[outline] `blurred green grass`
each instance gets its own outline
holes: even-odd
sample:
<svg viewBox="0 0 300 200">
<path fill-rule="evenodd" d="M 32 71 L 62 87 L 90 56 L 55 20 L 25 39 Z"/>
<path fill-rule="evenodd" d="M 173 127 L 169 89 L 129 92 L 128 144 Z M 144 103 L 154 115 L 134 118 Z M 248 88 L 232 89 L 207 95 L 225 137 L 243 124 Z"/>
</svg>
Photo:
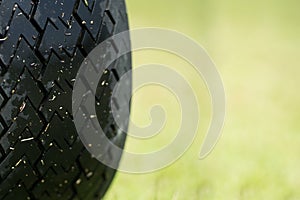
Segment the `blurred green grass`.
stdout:
<svg viewBox="0 0 300 200">
<path fill-rule="evenodd" d="M 299 122 L 300 114 L 300 95 L 298 91 L 300 70 L 300 14 L 299 10 L 300 2 L 295 0 L 279 1 L 280 0 L 252 1 L 229 0 L 223 1 L 212 0 L 208 1 L 196 0 L 179 1 L 163 0 L 144 1 L 126 0 L 131 29 L 152 26 L 173 29 L 183 33 L 193 38 L 206 49 L 211 57 L 215 62 L 223 79 L 227 97 L 227 115 L 222 137 L 212 154 L 204 160 L 198 160 L 198 154 L 211 116 L 210 111 L 209 96 L 202 81 L 191 71 L 180 70 L 185 64 L 170 55 L 163 55 L 158 52 L 148 51 L 133 53 L 134 66 L 151 62 L 170 64 L 186 76 L 198 94 L 201 116 L 199 134 L 192 146 L 183 157 L 174 164 L 158 172 L 142 175 L 135 175 L 123 173 L 118 173 L 105 199 L 210 199 L 300 199 L 300 158 L 300 126 Z M 167 144 L 176 133 L 176 126 L 172 126 L 178 119 L 178 106 L 175 100 L 160 88 L 148 87 L 136 94 L 133 99 L 133 120 L 139 125 L 144 125 L 150 122 L 148 111 L 150 105 L 157 102 L 169 104 L 168 116 L 172 116 L 164 131 L 156 138 L 148 142 L 131 139 L 127 141 L 126 148 L 133 151 L 147 152 Z"/>
</svg>

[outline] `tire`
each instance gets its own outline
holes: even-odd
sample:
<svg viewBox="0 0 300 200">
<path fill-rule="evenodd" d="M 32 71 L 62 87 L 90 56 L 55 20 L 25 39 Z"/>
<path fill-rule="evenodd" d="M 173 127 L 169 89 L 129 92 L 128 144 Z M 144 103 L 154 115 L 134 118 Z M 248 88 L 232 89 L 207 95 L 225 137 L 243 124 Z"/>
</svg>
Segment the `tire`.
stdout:
<svg viewBox="0 0 300 200">
<path fill-rule="evenodd" d="M 0 199 L 14 200 L 31 199 L 101 199 L 107 190 L 115 174 L 115 170 L 105 166 L 91 156 L 82 143 L 76 131 L 72 114 L 72 90 L 77 71 L 86 56 L 99 44 L 110 36 L 128 29 L 127 15 L 124 0 L 58 0 L 54 1 L 1 0 L 0 5 L 0 144 Z M 131 69 L 131 55 L 127 53 L 110 66 L 107 73 L 100 79 L 109 81 L 109 87 L 98 85 L 96 96 L 96 110 L 98 119 L 107 137 L 123 149 L 126 138 L 125 134 L 117 134 L 119 131 L 110 112 L 110 104 L 111 90 L 122 75 Z M 127 92 L 131 97 L 131 88 Z"/>
</svg>

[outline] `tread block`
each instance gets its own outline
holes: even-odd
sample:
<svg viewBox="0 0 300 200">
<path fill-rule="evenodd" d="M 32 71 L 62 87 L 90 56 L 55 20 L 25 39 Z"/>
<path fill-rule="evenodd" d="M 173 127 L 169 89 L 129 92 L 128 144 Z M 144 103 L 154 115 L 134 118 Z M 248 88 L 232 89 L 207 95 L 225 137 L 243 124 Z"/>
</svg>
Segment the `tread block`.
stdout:
<svg viewBox="0 0 300 200">
<path fill-rule="evenodd" d="M 103 21 L 100 31 L 101 38 L 98 38 L 98 42 L 100 43 L 104 41 L 109 38 L 114 31 L 115 27 L 115 22 L 111 15 L 112 14 L 108 11 L 105 11 L 103 19 Z"/>
<path fill-rule="evenodd" d="M 31 135 L 27 137 L 29 138 L 38 136 L 43 126 L 43 125 L 38 115 L 32 107 L 29 101 L 26 101 L 24 110 L 16 118 L 13 122 L 6 134 L 1 138 L 0 143 L 5 144 L 4 146 L 3 144 L 3 148 L 6 153 L 10 152 L 11 148 L 13 148 L 18 141 L 22 140 L 22 139 L 21 135 L 25 132 L 24 131 L 30 132 Z"/>
<path fill-rule="evenodd" d="M 0 135 L 2 135 L 2 133 L 4 131 L 4 125 L 0 122 Z M 0 156 L 1 157 L 1 156 Z M 0 158 L 1 159 L 1 158 Z"/>
<path fill-rule="evenodd" d="M 35 81 L 34 80 L 28 70 L 25 67 L 24 73 L 20 76 L 19 83 L 16 87 L 17 88 L 13 89 L 11 93 L 12 93 L 11 97 L 1 111 L 1 115 L 4 119 L 7 124 L 10 124 L 11 122 L 23 108 L 25 99 L 28 98 L 32 103 L 35 108 L 37 108 L 42 100 L 43 99 L 43 95 L 41 91 L 38 86 L 37 82 Z"/>
<path fill-rule="evenodd" d="M 72 13 L 73 7 L 75 0 L 56 0 L 54 1 L 40 1 L 34 17 L 35 20 L 41 28 L 41 29 L 45 29 L 44 28 L 48 19 L 55 23 L 59 20 L 59 18 L 65 22 L 67 24 L 69 19 L 70 19 Z"/>
<path fill-rule="evenodd" d="M 69 117 L 69 113 L 72 113 L 72 104 L 71 106 L 72 98 L 72 91 L 70 87 L 66 86 L 66 82 L 61 82 L 59 86 L 57 82 L 55 82 L 48 96 L 43 103 L 42 107 L 40 108 L 41 114 L 42 112 L 44 116 L 48 123 L 50 121 L 52 117 L 55 113 L 63 119 L 67 118 Z"/>
<path fill-rule="evenodd" d="M 34 163 L 38 158 L 40 154 L 41 153 L 39 148 L 35 141 L 31 141 L 23 142 L 19 141 L 15 146 L 13 151 L 15 151 L 15 153 L 14 154 L 10 154 L 5 158 L 3 162 L 0 163 L 1 170 L 0 173 L 1 178 L 4 179 L 9 180 L 9 175 L 14 176 L 10 174 L 15 171 L 17 171 L 14 173 L 18 173 L 18 170 L 15 170 L 15 169 L 24 167 L 20 165 L 23 161 L 22 159 L 25 155 L 28 160 L 27 164 Z M 26 176 L 26 174 L 23 175 Z"/>
<path fill-rule="evenodd" d="M 77 138 L 77 135 L 75 127 L 72 120 L 68 119 L 63 120 L 63 121 L 55 114 L 47 126 L 45 131 L 43 131 L 40 137 L 42 143 L 45 149 L 49 148 L 49 147 L 53 141 L 56 141 L 56 143 L 62 150 L 65 149 L 69 149 L 74 143 Z M 60 131 L 61 129 L 65 130 L 65 133 L 63 134 L 62 135 Z"/>
<path fill-rule="evenodd" d="M 76 56 L 73 58 L 68 58 L 68 57 L 63 61 L 65 62 L 61 62 L 60 58 L 55 54 L 54 53 L 50 55 L 48 67 L 45 70 L 43 76 L 42 75 L 41 81 L 48 92 L 54 86 L 53 82 L 55 81 L 59 83 L 63 84 L 62 82 L 66 81 L 70 84 L 73 84 L 74 80 L 76 77 L 78 68 L 77 66 L 81 64 L 83 62 L 84 58 L 82 54 L 77 50 L 74 55 Z"/>
<path fill-rule="evenodd" d="M 0 109 L 2 105 L 4 103 L 5 99 L 1 93 L 0 94 Z"/>
<path fill-rule="evenodd" d="M 9 21 L 10 21 L 12 16 L 15 11 L 16 7 L 17 7 L 21 9 L 24 12 L 17 11 L 17 14 L 21 15 L 24 14 L 29 14 L 32 9 L 33 5 L 30 1 L 23 0 L 15 1 L 7 0 L 3 0 L 1 1 L 0 12 L 0 25 L 2 28 L 2 30 L 0 32 L 2 34 L 4 34 L 6 30 L 5 29 L 6 26 L 9 25 Z M 15 4 L 16 5 L 18 6 L 15 7 Z M 20 14 L 21 13 L 23 14 Z"/>
<path fill-rule="evenodd" d="M 70 185 L 72 185 L 71 179 L 79 173 L 80 173 L 78 168 L 73 167 L 70 171 L 65 172 L 61 167 L 57 166 L 58 167 L 51 168 L 44 174 L 44 179 L 40 180 L 32 191 L 36 199 L 44 199 L 46 196 L 46 199 L 71 199 L 72 195 L 71 195 L 69 190 L 65 189 L 70 188 Z M 57 176 L 57 172 L 54 171 L 54 168 L 59 172 L 60 180 L 54 178 Z M 74 194 L 74 191 L 71 192 Z"/>
<path fill-rule="evenodd" d="M 12 17 L 12 22 L 6 27 L 7 33 L 6 35 L 7 39 L 0 46 L 0 56 L 5 65 L 8 65 L 11 58 L 12 57 L 14 56 L 14 52 L 20 37 L 22 37 L 27 40 L 32 47 L 35 43 L 35 39 L 38 35 L 38 33 L 31 23 L 25 16 L 26 15 L 20 15 L 17 13 L 22 12 L 19 8 L 17 8 Z"/>
<path fill-rule="evenodd" d="M 107 0 L 95 0 L 93 1 L 89 1 L 89 3 L 88 3 L 90 7 L 87 7 L 83 1 L 80 1 L 77 12 L 77 16 L 80 18 L 79 23 L 86 28 L 91 35 L 93 39 L 96 39 L 99 32 L 100 27 L 103 22 L 100 20 L 99 19 L 99 13 L 103 16 L 107 4 Z"/>
<path fill-rule="evenodd" d="M 45 30 L 39 49 L 40 53 L 41 51 L 43 55 L 47 60 L 49 56 L 52 49 L 53 52 L 54 51 L 63 58 L 64 57 L 66 57 L 66 52 L 72 55 L 75 49 L 76 45 L 80 32 L 81 29 L 79 25 L 72 19 L 72 20 L 67 28 L 61 21 L 57 20 L 55 23 L 51 21 L 48 21 Z M 69 45 L 72 44 L 74 45 Z"/>
</svg>

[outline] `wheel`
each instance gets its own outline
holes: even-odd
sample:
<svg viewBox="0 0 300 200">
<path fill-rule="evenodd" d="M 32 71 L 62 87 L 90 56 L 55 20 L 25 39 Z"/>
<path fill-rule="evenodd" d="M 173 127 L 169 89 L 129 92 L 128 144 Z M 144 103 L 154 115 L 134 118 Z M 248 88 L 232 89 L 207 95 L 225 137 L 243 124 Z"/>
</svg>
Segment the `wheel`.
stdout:
<svg viewBox="0 0 300 200">
<path fill-rule="evenodd" d="M 37 0 L 28 1 L 24 0 L 1 0 L 0 5 L 0 148 L 0 199 L 44 199 L 101 199 L 109 187 L 116 171 L 104 165 L 92 157 L 86 149 L 77 134 L 73 120 L 72 111 L 72 90 L 78 69 L 86 56 L 100 43 L 116 33 L 128 30 L 127 15 L 124 0 L 57 0 L 53 1 Z M 126 138 L 125 134 L 116 134 L 120 132 L 114 121 L 110 109 L 111 90 L 122 75 L 131 69 L 131 56 L 129 52 L 117 60 L 108 68 L 108 72 L 100 79 L 108 81 L 110 88 L 98 83 L 96 95 L 96 107 L 97 117 L 108 138 L 123 148 Z M 131 97 L 131 88 L 127 92 Z"/>
</svg>

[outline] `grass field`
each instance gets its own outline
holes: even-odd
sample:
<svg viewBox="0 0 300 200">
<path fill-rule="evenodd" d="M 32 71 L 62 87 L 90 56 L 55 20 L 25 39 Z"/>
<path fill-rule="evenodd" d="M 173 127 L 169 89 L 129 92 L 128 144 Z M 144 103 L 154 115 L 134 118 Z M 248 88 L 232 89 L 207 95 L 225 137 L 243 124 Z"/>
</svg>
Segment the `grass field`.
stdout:
<svg viewBox="0 0 300 200">
<path fill-rule="evenodd" d="M 166 55 L 159 52 L 149 51 L 134 53 L 134 67 L 151 62 L 168 64 L 181 72 L 190 82 L 197 93 L 201 110 L 201 117 L 198 136 L 191 147 L 182 158 L 172 165 L 158 172 L 140 175 L 136 175 L 119 172 L 106 196 L 106 200 L 141 199 L 151 200 L 186 199 L 202 199 L 206 200 L 223 199 L 233 200 L 244 199 L 249 200 L 268 199 L 272 200 L 281 199 L 287 200 L 300 199 L 300 95 L 299 91 L 300 81 L 300 2 L 295 0 L 279 1 L 280 0 L 248 1 L 228 0 L 224 1 L 212 0 L 208 1 L 196 0 L 179 1 L 163 0 L 141 1 L 127 0 L 127 6 L 131 28 L 147 27 L 152 26 L 173 29 L 183 33 L 193 38 L 206 49 L 216 64 L 223 79 L 227 97 L 227 114 L 222 137 L 213 152 L 204 160 L 198 160 L 199 151 L 208 126 L 211 113 L 208 93 L 202 80 L 190 70 L 182 69 L 186 64 L 179 61 L 171 55 Z M 132 118 L 137 124 L 142 125 L 149 123 L 148 109 L 153 104 L 158 102 L 168 105 L 168 123 L 160 135 L 150 141 L 140 141 L 129 138 L 126 145 L 126 149 L 137 152 L 148 152 L 167 144 L 176 133 L 176 123 L 179 119 L 178 105 L 172 96 L 158 87 L 153 86 L 144 89 L 136 94 L 133 99 Z"/>
</svg>

